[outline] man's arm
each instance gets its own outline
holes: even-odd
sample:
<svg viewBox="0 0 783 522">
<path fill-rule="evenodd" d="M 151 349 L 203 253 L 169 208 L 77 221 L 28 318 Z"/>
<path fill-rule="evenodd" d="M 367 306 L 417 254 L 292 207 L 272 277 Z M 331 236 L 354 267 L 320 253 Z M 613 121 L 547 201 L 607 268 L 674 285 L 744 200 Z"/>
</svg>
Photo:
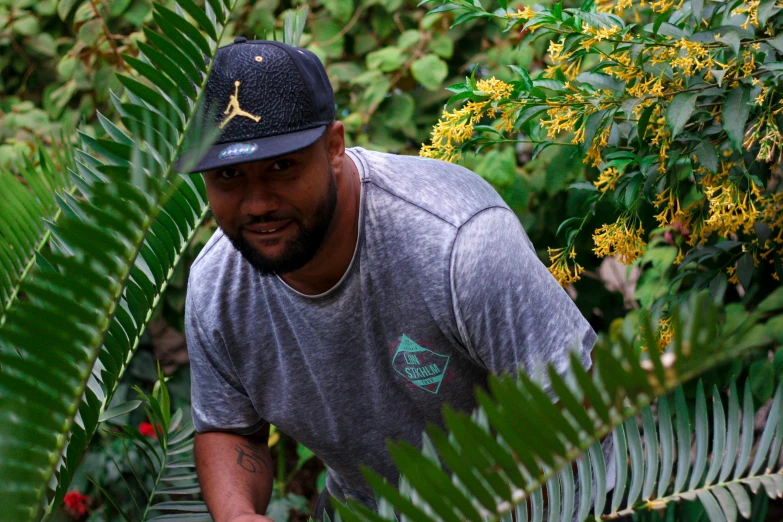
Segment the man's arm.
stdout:
<svg viewBox="0 0 783 522">
<path fill-rule="evenodd" d="M 246 436 L 225 432 L 196 433 L 194 450 L 196 465 L 200 483 L 207 506 L 215 522 L 268 522 L 272 520 L 260 515 L 265 512 L 271 496 L 273 481 L 270 453 L 267 444 L 269 433 L 269 424 L 252 435 Z"/>
</svg>

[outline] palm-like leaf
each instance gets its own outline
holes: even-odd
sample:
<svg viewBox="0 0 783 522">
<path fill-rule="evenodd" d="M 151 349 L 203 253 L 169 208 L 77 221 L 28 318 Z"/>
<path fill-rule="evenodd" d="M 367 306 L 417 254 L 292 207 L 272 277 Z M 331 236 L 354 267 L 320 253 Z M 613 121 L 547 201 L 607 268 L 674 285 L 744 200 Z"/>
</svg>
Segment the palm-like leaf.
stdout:
<svg viewBox="0 0 783 522">
<path fill-rule="evenodd" d="M 69 209 L 66 202 L 72 200 L 75 187 L 68 180 L 67 169 L 72 167 L 70 145 L 62 138 L 59 143 L 65 148 L 53 159 L 42 151 L 42 144 L 38 144 L 38 166 L 27 160 L 21 167 L 19 177 L 7 171 L 0 171 L 0 191 L 4 196 L 0 217 L 0 327 L 5 323 L 7 311 L 14 306 L 19 296 L 20 285 L 31 272 L 50 236 L 45 221 L 56 222 L 63 211 Z"/>
<path fill-rule="evenodd" d="M 66 200 L 61 219 L 50 228 L 55 246 L 46 266 L 24 281 L 21 290 L 28 299 L 14 303 L 0 332 L 0 420 L 0 495 L 5 501 L 5 517 L 9 520 L 31 520 L 39 510 L 47 488 L 61 462 L 59 482 L 66 485 L 127 362 L 173 267 L 207 206 L 202 180 L 178 177 L 171 165 L 183 151 L 186 135 L 194 120 L 208 69 L 205 57 L 212 58 L 234 0 L 210 0 L 203 9 L 189 0 L 178 2 L 196 23 L 181 14 L 156 5 L 156 20 L 164 36 L 148 30 L 149 43 L 138 65 L 139 79 L 123 78 L 129 102 L 115 101 L 129 135 L 105 119 L 101 121 L 110 137 L 98 139 L 83 135 L 83 143 L 93 152 L 77 151 L 71 178 L 79 187 L 84 199 Z M 176 55 L 180 60 L 164 59 Z"/>
<path fill-rule="evenodd" d="M 627 335 L 614 345 L 600 341 L 594 351 L 596 366 L 591 377 L 575 358 L 567 378 L 560 377 L 551 367 L 547 375 L 561 408 L 554 406 L 546 392 L 523 371 L 516 378 L 491 378 L 491 395 L 478 391 L 479 409 L 471 416 L 446 409 L 444 417 L 449 433 L 430 426 L 421 451 L 406 443 L 390 444 L 390 451 L 403 477 L 399 491 L 367 469 L 365 475 L 380 497 L 380 513 L 399 513 L 407 519 L 421 521 L 502 520 L 515 510 L 520 520 L 542 520 L 545 511 L 542 490 L 547 490 L 549 522 L 601 516 L 607 505 L 613 514 L 657 502 L 662 505 L 687 495 L 714 500 L 731 486 L 722 474 L 719 486 L 703 486 L 702 477 L 715 478 L 718 458 L 723 462 L 720 435 L 726 433 L 717 419 L 713 459 L 708 470 L 706 403 L 702 392 L 697 401 L 695 431 L 697 450 L 692 472 L 689 458 L 675 457 L 690 454 L 691 424 L 681 392 L 675 393 L 674 422 L 665 398 L 659 404 L 657 427 L 648 405 L 656 397 L 672 392 L 678 385 L 729 359 L 769 344 L 758 311 L 743 321 L 727 321 L 720 333 L 718 309 L 702 294 L 672 310 L 675 335 L 670 351 L 662 357 L 640 358 Z M 738 461 L 727 456 L 726 475 L 733 469 L 734 490 L 741 481 L 752 484 L 763 479 L 754 476 L 769 455 L 776 463 L 782 431 L 776 416 L 762 439 L 762 453 L 750 468 L 750 479 L 744 475 L 752 439 L 752 426 L 744 426 Z M 597 440 L 613 432 L 616 481 L 608 485 L 603 454 Z M 350 521 L 387 519 L 351 501 L 351 507 L 337 506 L 344 519 Z M 727 424 L 730 435 L 737 424 L 738 408 L 730 401 Z M 759 308 L 771 312 L 783 291 L 778 291 Z M 648 346 L 656 346 L 649 318 L 643 326 Z M 646 446 L 633 415 L 642 414 Z M 579 472 L 576 489 L 571 463 L 577 462 Z M 745 419 L 751 419 L 753 410 L 746 397 Z M 780 389 L 773 410 L 780 408 Z M 525 505 L 529 498 L 531 510 L 529 518 Z M 590 405 L 586 410 L 582 403 L 585 398 Z M 611 499 L 606 492 L 613 485 Z M 451 473 L 444 472 L 441 461 Z"/>
<path fill-rule="evenodd" d="M 191 421 L 183 423 L 183 410 L 178 410 L 172 415 L 170 411 L 170 400 L 164 377 L 159 369 L 157 382 L 152 395 L 147 395 L 137 388 L 140 400 L 132 401 L 135 406 L 144 405 L 147 416 L 156 434 L 152 439 L 140 433 L 138 429 L 123 426 L 121 435 L 126 458 L 126 464 L 144 496 L 141 500 L 137 498 L 126 482 L 138 512 L 137 516 L 132 518 L 117 505 L 112 496 L 97 482 L 87 477 L 103 494 L 105 499 L 115 507 L 126 522 L 135 522 L 175 520 L 194 522 L 212 522 L 204 501 L 192 500 L 193 495 L 200 495 L 200 488 L 197 480 L 193 455 L 193 440 L 194 428 Z M 147 470 L 137 469 L 129 452 L 129 445 L 143 458 L 137 459 Z M 141 477 L 152 476 L 152 487 L 148 490 Z M 119 465 L 113 462 L 119 471 Z"/>
</svg>

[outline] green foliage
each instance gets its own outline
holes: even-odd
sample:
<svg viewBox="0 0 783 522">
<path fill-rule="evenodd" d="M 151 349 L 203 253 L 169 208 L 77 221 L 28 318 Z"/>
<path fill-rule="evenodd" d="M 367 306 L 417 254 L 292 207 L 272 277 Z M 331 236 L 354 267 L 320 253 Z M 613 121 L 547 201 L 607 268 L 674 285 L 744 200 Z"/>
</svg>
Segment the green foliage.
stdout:
<svg viewBox="0 0 783 522">
<path fill-rule="evenodd" d="M 186 131 L 195 117 L 204 80 L 196 71 L 209 72 L 197 44 L 206 45 L 210 57 L 218 47 L 215 41 L 196 37 L 196 26 L 174 11 L 159 10 L 157 22 L 165 36 L 158 36 L 153 48 L 194 40 L 196 44 L 180 46 L 184 61 L 159 60 L 152 52 L 145 63 L 136 62 L 139 80 L 124 76 L 127 101 L 112 96 L 125 130 L 104 118 L 100 120 L 109 138 L 97 138 L 81 133 L 83 145 L 66 164 L 75 166 L 69 177 L 79 187 L 80 198 L 63 199 L 62 214 L 51 230 L 50 251 L 44 252 L 36 229 L 20 229 L 26 235 L 25 256 L 39 258 L 39 268 L 23 279 L 17 297 L 7 307 L 7 319 L 0 332 L 0 365 L 2 369 L 0 417 L 5 420 L 0 428 L 0 485 L 9 520 L 29 520 L 35 517 L 49 483 L 56 488 L 47 512 L 61 500 L 83 452 L 116 387 L 176 263 L 207 207 L 203 180 L 176 175 L 171 165 L 182 152 Z M 212 2 L 206 4 L 203 19 L 210 21 L 206 34 L 221 34 L 233 3 Z M 195 86 L 191 92 L 168 91 L 156 82 L 190 74 Z M 57 480 L 49 481 L 57 470 Z"/>
<path fill-rule="evenodd" d="M 440 2 L 433 12 L 453 11 L 459 15 L 454 25 L 481 18 L 504 23 L 509 38 L 519 28 L 529 32 L 529 40 L 549 41 L 547 60 L 538 73 L 511 66 L 517 77 L 510 81 L 468 79 L 449 88 L 464 106 L 444 115 L 421 154 L 450 161 L 461 158 L 467 152 L 510 143 L 535 145 L 534 156 L 555 145 L 583 158 L 589 183 L 572 184 L 573 190 L 582 192 L 582 206 L 562 222 L 560 248 L 550 249 L 551 272 L 564 286 L 580 280 L 588 247 L 598 257 L 615 257 L 627 265 L 641 258 L 658 226 L 670 234 L 669 242 L 679 249 L 675 262 L 680 267 L 670 282 L 671 294 L 712 289 L 714 293 L 728 282 L 737 286 L 740 297 L 749 294 L 758 300 L 780 280 L 783 249 L 782 198 L 776 172 L 782 156 L 779 127 L 781 122 L 780 77 L 783 47 L 778 36 L 783 20 L 769 2 L 654 2 L 647 4 L 627 2 L 585 2 L 577 8 L 558 2 L 552 6 L 510 7 L 504 3 L 493 12 L 478 2 L 457 0 Z M 589 223 L 596 223 L 590 243 L 578 240 Z M 660 296 L 666 305 L 672 297 Z"/>
<path fill-rule="evenodd" d="M 193 457 L 193 439 L 194 429 L 191 421 L 183 422 L 183 409 L 178 409 L 172 414 L 169 393 L 162 373 L 158 368 L 158 379 L 152 394 L 148 395 L 136 387 L 139 399 L 117 406 L 113 413 L 105 412 L 100 421 L 110 420 L 112 414 L 124 414 L 140 406 L 144 407 L 148 421 L 146 428 L 148 433 L 142 433 L 137 427 L 121 426 L 122 432 L 112 434 L 121 438 L 121 444 L 125 459 L 123 464 L 128 466 L 132 479 L 135 483 L 133 488 L 123 477 L 124 483 L 133 501 L 132 511 L 128 512 L 116 503 L 113 495 L 91 477 L 87 477 L 126 522 L 162 522 L 176 516 L 180 520 L 212 522 L 204 502 L 191 499 L 200 493 Z M 120 471 L 120 464 L 112 459 L 112 463 Z M 143 480 L 148 474 L 153 480 Z M 130 457 L 135 449 L 134 459 Z"/>
</svg>

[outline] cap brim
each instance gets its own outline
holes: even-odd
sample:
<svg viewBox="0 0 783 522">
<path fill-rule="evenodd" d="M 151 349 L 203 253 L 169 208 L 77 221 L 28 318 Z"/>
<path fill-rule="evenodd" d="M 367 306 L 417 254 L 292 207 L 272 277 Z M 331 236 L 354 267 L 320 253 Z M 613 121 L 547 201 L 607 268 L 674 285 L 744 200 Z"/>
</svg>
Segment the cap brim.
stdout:
<svg viewBox="0 0 783 522">
<path fill-rule="evenodd" d="M 326 129 L 326 124 L 318 127 L 290 133 L 228 143 L 223 143 L 211 146 L 202 154 L 193 151 L 187 152 L 176 161 L 175 167 L 178 173 L 189 174 L 202 172 L 244 163 L 267 159 L 297 151 L 312 145 L 320 138 Z M 221 158 L 219 154 L 235 143 L 251 145 L 256 145 L 256 149 L 247 154 Z"/>
</svg>

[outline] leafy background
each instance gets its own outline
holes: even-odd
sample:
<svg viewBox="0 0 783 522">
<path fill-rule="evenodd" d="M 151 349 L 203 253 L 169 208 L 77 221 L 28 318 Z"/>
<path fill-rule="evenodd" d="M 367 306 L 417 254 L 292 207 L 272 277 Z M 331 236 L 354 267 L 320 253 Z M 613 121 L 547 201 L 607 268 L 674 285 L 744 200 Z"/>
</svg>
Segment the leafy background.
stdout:
<svg viewBox="0 0 783 522">
<path fill-rule="evenodd" d="M 405 0 L 330 0 L 309 4 L 308 22 L 301 43 L 323 59 L 336 94 L 339 118 L 346 124 L 348 144 L 403 154 L 419 154 L 451 93 L 444 87 L 461 81 L 475 69 L 478 77 L 513 81 L 515 74 L 507 65 L 520 66 L 532 76 L 546 69 L 547 38 L 530 42 L 528 30 L 517 27 L 507 33 L 504 21 L 472 19 L 451 28 L 461 12 L 446 11 L 424 17 L 430 8 Z M 43 0 L 4 1 L 0 7 L 0 167 L 15 170 L 26 158 L 36 162 L 38 148 L 52 146 L 52 136 L 69 135 L 77 125 L 93 137 L 104 134 L 95 117 L 97 109 L 112 120 L 118 118 L 108 93 L 123 91 L 116 73 L 130 71 L 123 55 L 138 56 L 139 44 L 148 40 L 141 27 L 154 21 L 150 0 Z M 465 157 L 464 163 L 493 184 L 520 218 L 544 262 L 548 262 L 545 246 L 553 244 L 559 223 L 580 211 L 585 195 L 565 188 L 591 175 L 577 153 L 553 147 L 535 155 L 532 146 L 517 143 Z M 629 269 L 611 259 L 585 261 L 585 274 L 578 286 L 567 289 L 597 332 L 618 336 L 624 320 L 651 306 L 669 287 L 676 250 L 663 229 L 657 231 L 641 261 Z M 133 385 L 150 391 L 156 381 L 155 360 L 160 361 L 169 381 L 172 403 L 188 417 L 189 379 L 183 331 L 184 292 L 189 266 L 216 227 L 209 217 L 196 234 L 156 310 L 155 317 L 113 401 L 118 404 L 134 398 Z M 115 520 L 117 510 L 85 476 L 91 476 L 127 510 L 133 502 L 122 483 L 129 470 L 113 466 L 112 459 L 122 461 L 116 433 L 124 426 L 141 427 L 146 416 L 140 409 L 109 419 L 98 433 L 71 487 L 89 497 L 88 509 L 80 514 L 65 507 L 56 515 L 64 519 Z M 276 520 L 304 517 L 323 484 L 322 466 L 301 446 L 282 434 L 272 434 L 273 451 L 279 465 L 275 498 Z M 282 30 L 283 15 L 301 4 L 266 0 L 241 3 L 229 22 L 223 45 L 240 35 L 258 39 Z M 761 357 L 746 364 L 736 361 L 708 375 L 705 382 L 728 382 L 728 378 L 749 375 L 756 405 L 770 399 L 783 373 L 783 356 Z M 742 314 L 746 304 L 734 294 L 731 313 Z M 597 218 L 610 220 L 610 209 L 599 209 Z M 523 8 L 533 2 L 510 3 L 510 8 Z M 686 387 L 686 395 L 693 398 L 695 391 Z"/>
</svg>

